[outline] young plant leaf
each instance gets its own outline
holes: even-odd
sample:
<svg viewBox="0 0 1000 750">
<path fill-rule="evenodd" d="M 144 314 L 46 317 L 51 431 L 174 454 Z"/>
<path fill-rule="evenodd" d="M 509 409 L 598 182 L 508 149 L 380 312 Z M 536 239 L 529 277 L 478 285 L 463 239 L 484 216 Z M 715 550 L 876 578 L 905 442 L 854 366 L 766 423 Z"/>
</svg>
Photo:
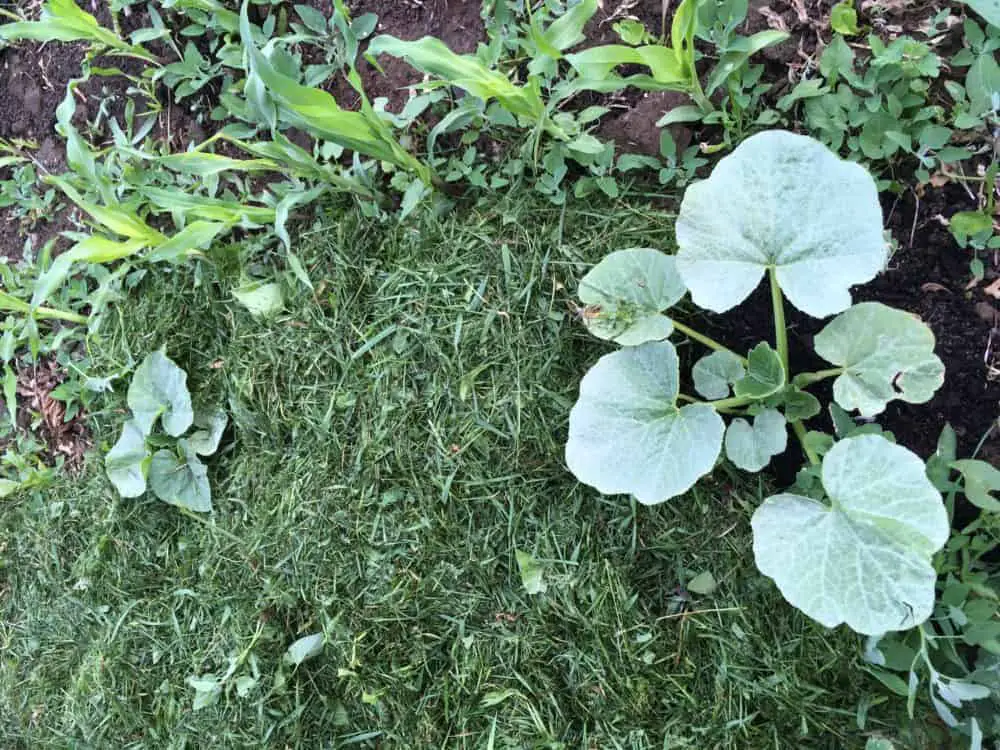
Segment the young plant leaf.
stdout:
<svg viewBox="0 0 1000 750">
<path fill-rule="evenodd" d="M 613 341 L 624 346 L 635 346 L 649 341 L 666 339 L 673 331 L 672 321 L 661 313 L 678 302 L 686 291 L 676 271 L 674 258 L 655 249 L 635 248 L 613 252 L 608 255 L 581 280 L 578 294 L 585 306 L 583 321 L 589 331 L 600 338 Z"/>
<path fill-rule="evenodd" d="M 913 453 L 876 435 L 865 435 L 840 441 L 823 457 L 822 484 L 831 500 L 830 506 L 792 493 L 768 497 L 752 517 L 754 555 L 760 571 L 774 580 L 786 599 L 808 616 L 831 628 L 843 622 L 862 635 L 909 629 L 926 620 L 934 606 L 936 574 L 930 557 L 948 541 L 949 523 L 943 501 L 926 476 L 923 462 Z"/>
<path fill-rule="evenodd" d="M 977 507 L 992 513 L 1000 513 L 1000 500 L 993 497 L 992 492 L 1000 492 L 1000 470 L 983 461 L 966 459 L 952 462 L 950 466 L 962 474 L 964 481 L 964 492 L 968 500 Z"/>
<path fill-rule="evenodd" d="M 709 178 L 686 188 L 675 230 L 678 244 L 677 268 L 697 305 L 722 313 L 743 301 L 755 289 L 768 267 L 775 267 L 779 285 L 793 305 L 813 317 L 826 317 L 850 306 L 850 286 L 871 280 L 885 265 L 888 249 L 882 233 L 882 217 L 875 181 L 860 165 L 843 161 L 816 140 L 776 129 L 749 137 L 717 165 Z"/>
<path fill-rule="evenodd" d="M 748 356 L 748 365 L 746 375 L 734 384 L 734 396 L 751 398 L 760 400 L 779 392 L 785 385 L 786 379 L 783 365 L 777 352 L 766 343 L 762 342 L 751 350 Z"/>
<path fill-rule="evenodd" d="M 281 285 L 275 282 L 267 283 L 254 282 L 233 290 L 233 297 L 249 311 L 254 318 L 270 318 L 282 310 L 284 306 L 284 302 Z"/>
<path fill-rule="evenodd" d="M 808 420 L 819 414 L 822 409 L 820 402 L 815 396 L 794 386 L 789 386 L 779 394 L 780 404 L 783 408 L 786 419 L 791 422 Z"/>
<path fill-rule="evenodd" d="M 193 421 L 193 411 L 189 392 L 186 385 L 187 375 L 180 367 L 166 356 L 161 349 L 149 354 L 135 371 L 127 395 L 127 403 L 133 414 L 135 425 L 143 435 L 148 435 L 157 419 L 161 417 L 164 429 L 170 436 L 179 437 L 190 427 Z"/>
<path fill-rule="evenodd" d="M 783 452 L 787 446 L 787 427 L 785 417 L 775 409 L 766 409 L 753 418 L 753 426 L 742 418 L 735 419 L 730 423 L 725 436 L 725 448 L 727 457 L 739 468 L 751 472 L 757 472 L 767 466 L 772 457 Z"/>
<path fill-rule="evenodd" d="M 968 6 L 991 25 L 1000 28 L 1000 0 L 964 0 L 964 4 Z"/>
<path fill-rule="evenodd" d="M 853 306 L 829 323 L 813 340 L 817 354 L 845 370 L 834 382 L 834 399 L 845 410 L 857 409 L 866 418 L 882 412 L 890 400 L 898 399 L 911 403 L 923 403 L 929 400 L 944 381 L 944 365 L 934 353 L 935 338 L 930 328 L 912 314 L 874 302 L 866 302 Z"/>
<path fill-rule="evenodd" d="M 228 423 L 228 417 L 224 411 L 218 410 L 208 413 L 196 412 L 194 416 L 194 426 L 200 428 L 187 439 L 191 448 L 197 455 L 206 456 L 214 454 L 217 449 Z"/>
<path fill-rule="evenodd" d="M 730 394 L 730 386 L 744 378 L 746 374 L 742 359 L 734 353 L 726 351 L 713 351 L 696 362 L 692 369 L 692 373 L 695 390 L 704 398 L 708 400 L 719 400 L 727 398 Z"/>
<path fill-rule="evenodd" d="M 129 498 L 139 497 L 146 492 L 146 469 L 150 454 L 145 442 L 145 432 L 131 419 L 124 424 L 119 439 L 105 457 L 105 467 L 108 478 L 122 497 Z"/>
<path fill-rule="evenodd" d="M 679 363 L 675 348 L 670 342 L 650 342 L 636 347 L 629 347 L 602 357 L 581 380 L 579 399 L 571 411 L 566 456 L 568 467 L 578 479 L 605 494 L 629 493 L 642 504 L 655 504 L 685 492 L 702 476 L 712 469 L 720 453 L 725 427 L 721 417 L 708 404 L 690 404 L 680 408 L 676 405 L 679 388 Z"/>
<path fill-rule="evenodd" d="M 710 595 L 716 590 L 717 586 L 716 580 L 710 571 L 703 571 L 690 580 L 686 586 L 687 590 L 692 593 L 705 596 Z"/>
<path fill-rule="evenodd" d="M 183 455 L 183 459 L 173 450 L 161 449 L 154 454 L 149 469 L 149 485 L 158 498 L 164 502 L 196 512 L 211 512 L 212 508 L 210 487 L 207 476 L 207 469 L 197 457 L 185 440 L 180 440 L 177 447 Z"/>
<path fill-rule="evenodd" d="M 858 26 L 857 12 L 854 6 L 854 0 L 840 0 L 831 10 L 830 22 L 832 30 L 839 34 L 850 36 L 859 34 L 861 30 Z"/>
</svg>

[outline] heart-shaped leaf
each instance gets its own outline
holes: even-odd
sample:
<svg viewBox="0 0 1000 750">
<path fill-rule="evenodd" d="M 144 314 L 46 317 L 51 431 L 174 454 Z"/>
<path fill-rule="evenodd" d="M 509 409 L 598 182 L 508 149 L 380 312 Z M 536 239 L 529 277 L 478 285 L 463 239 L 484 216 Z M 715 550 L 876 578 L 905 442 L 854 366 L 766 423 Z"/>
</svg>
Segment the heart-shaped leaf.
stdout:
<svg viewBox="0 0 1000 750">
<path fill-rule="evenodd" d="M 679 408 L 676 401 L 679 390 L 679 363 L 675 348 L 670 342 L 651 342 L 604 355 L 581 380 L 579 399 L 571 411 L 566 456 L 567 465 L 578 479 L 605 494 L 630 493 L 642 504 L 655 504 L 685 492 L 702 476 L 712 469 L 720 453 L 725 427 L 721 417 L 708 404 L 692 404 Z"/>
<path fill-rule="evenodd" d="M 122 497 L 130 498 L 139 497 L 146 492 L 146 481 L 145 470 L 150 454 L 145 441 L 145 435 L 139 425 L 131 420 L 124 424 L 121 435 L 116 443 L 105 457 L 105 465 L 107 476 Z"/>
<path fill-rule="evenodd" d="M 161 501 L 197 512 L 210 512 L 212 509 L 210 488 L 207 476 L 207 469 L 197 457 L 185 440 L 179 440 L 178 447 L 184 456 L 183 461 L 175 451 L 163 449 L 158 451 L 153 455 L 149 470 L 149 486 Z"/>
<path fill-rule="evenodd" d="M 157 350 L 149 354 L 135 371 L 127 395 L 127 403 L 133 414 L 135 424 L 144 435 L 148 435 L 157 419 L 162 417 L 164 431 L 173 436 L 180 436 L 192 425 L 193 413 L 190 396 L 186 384 L 187 374 L 161 351 Z"/>
<path fill-rule="evenodd" d="M 870 417 L 882 412 L 890 400 L 898 399 L 911 403 L 923 403 L 929 400 L 944 381 L 944 365 L 934 353 L 935 338 L 931 330 L 914 315 L 874 302 L 867 302 L 853 306 L 829 323 L 813 340 L 817 354 L 846 370 L 834 383 L 834 398 L 841 407 L 848 410 L 858 409 L 863 416 Z"/>
<path fill-rule="evenodd" d="M 976 506 L 991 513 L 1000 513 L 1000 501 L 991 494 L 995 492 L 1000 493 L 1000 470 L 983 461 L 966 459 L 951 462 L 950 466 L 962 474 L 964 481 L 963 489 L 968 500 Z"/>
<path fill-rule="evenodd" d="M 203 456 L 212 455 L 217 449 L 228 423 L 228 418 L 225 412 L 217 410 L 213 412 L 196 412 L 194 416 L 194 425 L 199 429 L 192 434 L 188 440 L 191 449 L 197 454 Z"/>
<path fill-rule="evenodd" d="M 672 321 L 661 313 L 675 304 L 684 296 L 686 289 L 677 272 L 674 258 L 657 250 L 648 248 L 632 248 L 611 253 L 593 268 L 580 282 L 579 299 L 585 304 L 583 320 L 588 329 L 596 336 L 627 346 L 633 346 L 649 341 L 666 339 L 673 331 Z"/>
<path fill-rule="evenodd" d="M 774 580 L 787 601 L 829 628 L 842 623 L 865 635 L 912 628 L 930 616 L 934 605 L 936 573 L 930 559 L 949 537 L 949 521 L 940 495 L 926 477 L 924 464 L 915 454 L 876 435 L 865 435 L 840 441 L 824 456 L 821 481 L 831 501 L 830 506 L 800 495 L 782 494 L 767 498 L 752 517 L 754 555 L 760 571 Z"/>
<path fill-rule="evenodd" d="M 709 178 L 686 189 L 675 230 L 678 244 L 677 268 L 697 305 L 721 313 L 743 301 L 756 288 L 767 269 L 774 267 L 779 285 L 792 304 L 813 317 L 824 317 L 841 311 L 851 305 L 850 286 L 871 280 L 885 265 L 888 247 L 883 237 L 881 212 L 875 181 L 859 164 L 843 161 L 815 139 L 778 130 L 762 132 L 743 141 L 732 154 L 720 161 Z"/>
<path fill-rule="evenodd" d="M 719 400 L 727 398 L 730 393 L 730 386 L 743 378 L 746 373 L 742 359 L 734 353 L 726 351 L 714 351 L 698 360 L 692 368 L 692 373 L 695 390 L 704 398 L 710 400 Z"/>
<path fill-rule="evenodd" d="M 757 399 L 763 399 L 776 393 L 785 386 L 786 378 L 783 365 L 777 352 L 766 343 L 762 342 L 753 348 L 748 355 L 748 363 L 746 375 L 734 384 L 734 394 L 738 397 L 743 397 Z"/>
<path fill-rule="evenodd" d="M 772 457 L 783 452 L 787 446 L 787 430 L 785 417 L 779 412 L 773 409 L 766 409 L 755 417 L 752 425 L 743 419 L 735 419 L 730 423 L 725 436 L 725 448 L 727 457 L 738 467 L 746 471 L 757 472 L 766 467 Z"/>
</svg>

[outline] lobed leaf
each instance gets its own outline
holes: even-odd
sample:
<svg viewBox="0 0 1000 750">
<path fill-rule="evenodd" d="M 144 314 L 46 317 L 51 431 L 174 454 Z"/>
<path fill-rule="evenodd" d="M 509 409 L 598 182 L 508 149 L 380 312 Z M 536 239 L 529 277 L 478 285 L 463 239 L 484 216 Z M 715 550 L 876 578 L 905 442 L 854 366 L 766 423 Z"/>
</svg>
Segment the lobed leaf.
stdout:
<svg viewBox="0 0 1000 750">
<path fill-rule="evenodd" d="M 676 271 L 674 258 L 655 249 L 635 248 L 612 252 L 586 274 L 579 284 L 579 299 L 586 305 L 583 320 L 589 331 L 601 339 L 611 340 L 626 346 L 634 346 L 647 341 L 665 339 L 673 332 L 673 325 L 670 319 L 660 313 L 678 302 L 686 291 Z"/>
<path fill-rule="evenodd" d="M 135 371 L 127 395 L 127 404 L 132 411 L 135 424 L 143 435 L 148 435 L 157 419 L 161 417 L 165 432 L 176 437 L 182 435 L 193 423 L 193 413 L 190 396 L 186 384 L 187 374 L 163 353 L 162 349 L 149 354 Z"/>
<path fill-rule="evenodd" d="M 129 498 L 139 497 L 146 492 L 146 467 L 150 458 L 150 454 L 145 441 L 146 434 L 135 421 L 129 420 L 124 424 L 119 439 L 105 457 L 105 467 L 108 478 L 122 497 Z"/>
<path fill-rule="evenodd" d="M 930 616 L 934 605 L 936 573 L 930 558 L 948 540 L 949 520 L 940 495 L 926 477 L 924 464 L 915 454 L 874 434 L 840 440 L 825 456 L 822 465 L 822 483 L 831 501 L 830 506 L 800 495 L 782 494 L 767 498 L 752 517 L 754 555 L 760 572 L 772 578 L 789 602 L 828 628 L 843 623 L 865 635 L 912 628 Z"/>
<path fill-rule="evenodd" d="M 714 351 L 697 361 L 692 369 L 692 373 L 695 390 L 704 398 L 710 400 L 718 400 L 727 398 L 730 394 L 730 386 L 745 377 L 746 371 L 743 361 L 740 357 L 731 352 L 725 351 Z"/>
<path fill-rule="evenodd" d="M 871 280 L 885 265 L 888 249 L 883 237 L 881 211 L 875 182 L 862 166 L 841 160 L 815 139 L 776 130 L 759 133 L 742 142 L 733 153 L 720 161 L 708 179 L 691 185 L 685 192 L 676 227 L 678 245 L 677 268 L 697 305 L 721 313 L 743 301 L 756 288 L 767 269 L 774 266 L 779 285 L 792 304 L 813 317 L 826 317 L 851 305 L 850 286 Z"/>
<path fill-rule="evenodd" d="M 184 440 L 180 440 L 177 445 L 184 458 L 179 457 L 175 451 L 165 449 L 157 451 L 152 458 L 149 469 L 149 481 L 150 487 L 156 496 L 164 502 L 196 512 L 210 512 L 212 509 L 210 488 L 207 476 L 207 469 L 197 457 Z"/>
<path fill-rule="evenodd" d="M 929 400 L 944 382 L 944 365 L 934 353 L 935 339 L 931 329 L 913 315 L 876 302 L 867 302 L 853 306 L 829 323 L 813 340 L 817 354 L 845 370 L 834 382 L 834 399 L 845 410 L 857 409 L 863 416 L 870 417 L 882 412 L 890 400 L 898 399 L 911 403 L 923 403 Z"/>
<path fill-rule="evenodd" d="M 726 432 L 724 443 L 727 457 L 739 468 L 751 472 L 758 472 L 770 463 L 772 457 L 785 451 L 787 444 L 787 429 L 785 417 L 775 409 L 765 409 L 753 419 L 752 425 L 743 419 L 733 419 Z"/>
<path fill-rule="evenodd" d="M 708 404 L 692 404 L 679 408 L 676 403 L 679 390 L 679 363 L 674 345 L 665 341 L 647 343 L 603 356 L 581 380 L 579 399 L 570 414 L 566 459 L 569 468 L 578 479 L 605 494 L 630 493 L 642 504 L 655 504 L 685 492 L 702 476 L 712 469 L 720 453 L 725 426 L 720 416 Z"/>
</svg>

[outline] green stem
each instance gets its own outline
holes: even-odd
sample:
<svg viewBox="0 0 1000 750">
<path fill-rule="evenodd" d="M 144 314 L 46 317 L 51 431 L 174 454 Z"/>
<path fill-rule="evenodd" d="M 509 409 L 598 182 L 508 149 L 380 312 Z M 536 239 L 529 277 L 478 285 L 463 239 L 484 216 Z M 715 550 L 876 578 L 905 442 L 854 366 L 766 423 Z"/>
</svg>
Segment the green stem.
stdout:
<svg viewBox="0 0 1000 750">
<path fill-rule="evenodd" d="M 844 371 L 844 368 L 832 368 L 819 371 L 807 373 L 801 373 L 795 376 L 792 381 L 793 385 L 800 388 L 804 388 L 828 378 L 840 376 Z"/>
<path fill-rule="evenodd" d="M 726 352 L 739 358 L 744 365 L 747 365 L 747 360 L 713 339 L 698 332 L 675 320 L 673 322 L 674 328 L 690 338 L 714 350 Z"/>
<path fill-rule="evenodd" d="M 84 324 L 88 322 L 88 317 L 70 312 L 47 307 L 37 307 L 34 312 L 36 317 L 40 319 L 56 319 L 79 324 Z"/>
<path fill-rule="evenodd" d="M 805 454 L 812 465 L 819 465 L 821 462 L 818 456 L 809 446 L 806 437 L 806 431 L 804 426 L 801 421 L 796 421 L 792 423 L 794 433 L 799 441 Z"/>
<path fill-rule="evenodd" d="M 773 266 L 769 268 L 769 276 L 775 328 L 776 348 L 787 378 L 789 373 L 789 360 L 787 330 L 785 321 L 783 296 L 776 277 L 776 270 Z"/>
<path fill-rule="evenodd" d="M 732 397 L 730 398 L 706 402 L 717 410 L 727 410 L 746 406 L 754 402 L 756 399 L 745 397 Z"/>
</svg>

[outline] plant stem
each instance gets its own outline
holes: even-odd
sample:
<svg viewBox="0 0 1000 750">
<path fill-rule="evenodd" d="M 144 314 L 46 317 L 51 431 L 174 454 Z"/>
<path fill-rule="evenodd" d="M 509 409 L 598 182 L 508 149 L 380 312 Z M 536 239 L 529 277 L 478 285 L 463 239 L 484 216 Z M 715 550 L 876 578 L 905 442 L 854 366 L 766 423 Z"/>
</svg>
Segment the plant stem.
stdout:
<svg viewBox="0 0 1000 750">
<path fill-rule="evenodd" d="M 794 433 L 799 441 L 805 454 L 812 465 L 819 465 L 821 461 L 814 451 L 809 446 L 806 437 L 806 431 L 804 426 L 801 421 L 796 421 L 792 423 Z"/>
<path fill-rule="evenodd" d="M 832 368 L 814 372 L 797 374 L 792 380 L 792 384 L 800 388 L 807 387 L 825 379 L 838 376 L 844 372 L 844 368 Z"/>
<path fill-rule="evenodd" d="M 753 403 L 755 399 L 747 397 L 732 397 L 727 399 L 705 402 L 717 410 L 721 411 L 741 407 Z"/>
<path fill-rule="evenodd" d="M 738 357 L 745 365 L 747 360 L 713 339 L 698 332 L 675 320 L 673 322 L 675 329 L 692 339 L 699 342 L 713 350 L 726 352 Z"/>
<path fill-rule="evenodd" d="M 776 269 L 772 266 L 768 270 L 769 276 L 775 328 L 776 348 L 787 378 L 789 373 L 789 360 L 787 330 L 785 321 L 783 296 L 776 277 Z"/>
</svg>

